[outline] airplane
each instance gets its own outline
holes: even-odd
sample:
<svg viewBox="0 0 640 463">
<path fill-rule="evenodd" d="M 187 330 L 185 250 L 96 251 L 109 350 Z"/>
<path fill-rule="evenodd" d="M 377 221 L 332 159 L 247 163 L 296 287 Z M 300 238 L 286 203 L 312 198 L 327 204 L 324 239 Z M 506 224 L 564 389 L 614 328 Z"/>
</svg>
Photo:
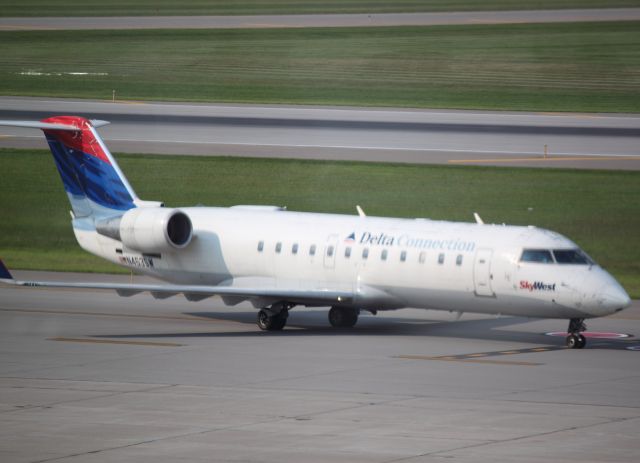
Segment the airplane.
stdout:
<svg viewBox="0 0 640 463">
<path fill-rule="evenodd" d="M 166 284 L 128 284 L 15 280 L 0 261 L 0 281 L 18 286 L 33 287 L 112 289 L 123 297 L 148 292 L 161 299 L 181 294 L 191 302 L 219 295 L 225 304 L 232 306 L 247 300 L 258 310 L 257 323 L 261 330 L 275 331 L 284 329 L 290 310 L 296 306 L 329 307 L 328 322 L 335 327 L 354 327 L 361 311 L 372 312 L 411 308 L 548 318 L 569 319 L 566 346 L 580 349 L 586 345 L 584 320 L 616 313 L 630 305 L 630 298 L 617 281 L 568 238 L 552 231 L 531 226 L 486 225 L 476 212 L 474 222 L 465 223 L 422 219 L 404 219 L 367 216 L 358 205 L 356 215 L 323 214 L 288 211 L 278 206 L 242 205 L 227 207 L 164 207 L 164 203 L 139 199 L 96 130 L 109 122 L 74 116 L 56 116 L 39 121 L 0 121 L 0 125 L 37 128 L 44 132 L 71 205 L 71 225 L 79 245 L 86 251 L 142 274 L 162 279 Z"/>
</svg>

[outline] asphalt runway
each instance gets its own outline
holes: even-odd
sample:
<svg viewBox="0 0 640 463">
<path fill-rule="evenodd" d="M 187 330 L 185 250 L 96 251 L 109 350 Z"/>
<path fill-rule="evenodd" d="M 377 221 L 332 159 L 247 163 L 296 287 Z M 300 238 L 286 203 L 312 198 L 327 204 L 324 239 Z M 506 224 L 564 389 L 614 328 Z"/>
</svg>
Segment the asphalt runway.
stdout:
<svg viewBox="0 0 640 463">
<path fill-rule="evenodd" d="M 110 292 L 44 290 L 1 286 L 0 295 L 0 459 L 4 462 L 113 462 L 238 461 L 249 462 L 427 462 L 451 459 L 462 462 L 608 461 L 626 463 L 639 460 L 640 374 L 638 339 L 591 340 L 583 351 L 564 349 L 562 338 L 544 336 L 546 332 L 566 329 L 566 321 L 465 315 L 457 322 L 450 313 L 410 310 L 362 317 L 355 329 L 337 330 L 329 328 L 324 309 L 293 309 L 288 327 L 281 333 L 261 332 L 255 325 L 256 311 L 246 306 L 225 309 L 216 298 L 190 304 L 181 298 L 154 300 L 146 294 L 123 299 Z M 640 304 L 636 301 L 629 309 L 613 317 L 589 321 L 589 329 L 640 335 Z M 126 280 L 130 277 L 15 272 L 21 278 Z"/>
<path fill-rule="evenodd" d="M 191 155 L 221 155 L 288 158 L 443 164 L 591 168 L 640 170 L 640 117 L 636 115 L 612 114 L 571 114 L 500 112 L 287 106 L 110 102 L 77 100 L 0 97 L 0 120 L 38 120 L 52 115 L 71 114 L 113 122 L 99 131 L 113 152 L 122 152 Z M 47 147 L 41 132 L 29 129 L 0 127 L 0 147 Z"/>
<path fill-rule="evenodd" d="M 313 27 L 379 27 L 402 26 L 466 25 L 483 24 L 548 23 L 640 20 L 640 8 L 608 8 L 606 9 L 575 9 L 511 11 L 458 12 L 413 13 L 285 15 L 235 16 L 189 16 L 81 17 L 56 17 L 0 18 L 0 30 L 72 30 L 127 29 L 216 29 L 239 28 L 290 28 Z"/>
</svg>

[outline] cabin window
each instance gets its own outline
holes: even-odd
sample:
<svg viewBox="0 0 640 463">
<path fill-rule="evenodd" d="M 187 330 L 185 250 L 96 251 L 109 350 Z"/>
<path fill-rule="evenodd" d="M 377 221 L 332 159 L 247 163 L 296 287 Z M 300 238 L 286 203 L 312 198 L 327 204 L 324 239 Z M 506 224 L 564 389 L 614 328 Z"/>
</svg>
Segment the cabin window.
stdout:
<svg viewBox="0 0 640 463">
<path fill-rule="evenodd" d="M 276 245 L 275 249 L 276 253 L 280 253 L 282 249 L 282 243 L 280 242 L 279 241 Z"/>
<path fill-rule="evenodd" d="M 369 254 L 369 250 L 368 248 L 364 248 L 362 252 L 362 257 L 363 259 L 367 259 Z"/>
<path fill-rule="evenodd" d="M 327 247 L 326 254 L 328 257 L 332 257 L 334 253 L 334 246 L 332 245 L 330 245 Z"/>
<path fill-rule="evenodd" d="M 549 250 L 534 249 L 525 249 L 522 253 L 520 260 L 521 262 L 544 263 L 554 263 L 553 258 Z"/>
<path fill-rule="evenodd" d="M 383 249 L 381 253 L 381 260 L 386 261 L 388 256 L 388 250 L 384 249 Z"/>
<path fill-rule="evenodd" d="M 571 250 L 553 250 L 553 254 L 557 263 L 560 264 L 587 265 L 593 265 L 594 263 L 592 259 L 582 251 L 578 249 L 573 249 Z"/>
<path fill-rule="evenodd" d="M 292 246 L 292 251 L 291 249 L 292 254 L 297 254 L 298 252 L 298 245 L 299 244 L 295 243 Z"/>
<path fill-rule="evenodd" d="M 345 248 L 345 252 L 344 254 L 345 258 L 350 258 L 351 254 L 351 247 L 347 247 Z"/>
<path fill-rule="evenodd" d="M 264 241 L 259 241 L 257 248 L 258 252 L 262 252 L 264 248 Z"/>
<path fill-rule="evenodd" d="M 440 253 L 438 256 L 438 264 L 442 265 L 443 264 L 445 259 L 445 255 L 444 253 Z"/>
<path fill-rule="evenodd" d="M 316 245 L 314 244 L 310 246 L 309 253 L 310 256 L 314 256 L 316 252 Z"/>
<path fill-rule="evenodd" d="M 423 252 L 420 252 L 419 256 L 419 260 L 418 258 L 420 264 L 424 264 L 426 260 L 426 254 L 423 250 Z"/>
<path fill-rule="evenodd" d="M 462 254 L 458 254 L 458 256 L 456 258 L 456 264 L 459 268 L 462 264 Z"/>
<path fill-rule="evenodd" d="M 400 261 L 402 262 L 406 262 L 407 252 L 403 250 L 400 255 Z"/>
</svg>

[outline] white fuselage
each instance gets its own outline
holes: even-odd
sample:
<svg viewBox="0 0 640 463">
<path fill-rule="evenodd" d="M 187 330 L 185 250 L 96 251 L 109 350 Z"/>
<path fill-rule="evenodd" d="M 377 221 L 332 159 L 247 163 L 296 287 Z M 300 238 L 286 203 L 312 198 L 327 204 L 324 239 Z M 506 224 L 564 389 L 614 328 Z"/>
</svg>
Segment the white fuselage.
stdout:
<svg viewBox="0 0 640 463">
<path fill-rule="evenodd" d="M 145 255 L 126 249 L 118 241 L 97 234 L 73 221 L 78 242 L 89 251 L 114 262 L 177 284 L 212 285 L 249 283 L 300 289 L 332 288 L 354 293 L 355 308 L 371 310 L 388 310 L 406 307 L 552 318 L 585 318 L 603 316 L 621 309 L 628 300 L 625 292 L 609 274 L 597 265 L 570 265 L 555 263 L 520 262 L 523 249 L 578 249 L 577 245 L 557 233 L 533 227 L 476 224 L 414 219 L 401 219 L 290 212 L 260 207 L 243 206 L 231 208 L 180 208 L 191 218 L 194 238 L 187 248 L 153 255 Z"/>
</svg>

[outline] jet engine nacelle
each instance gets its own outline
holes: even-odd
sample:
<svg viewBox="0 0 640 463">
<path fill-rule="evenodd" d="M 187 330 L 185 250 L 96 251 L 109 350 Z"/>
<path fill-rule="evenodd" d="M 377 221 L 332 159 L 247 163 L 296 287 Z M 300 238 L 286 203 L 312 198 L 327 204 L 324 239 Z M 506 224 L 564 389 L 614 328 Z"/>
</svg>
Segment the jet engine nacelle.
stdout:
<svg viewBox="0 0 640 463">
<path fill-rule="evenodd" d="M 171 209 L 158 207 L 144 208 L 129 209 L 120 219 L 119 228 L 119 237 L 125 247 L 144 253 L 155 253 L 185 248 L 191 241 L 193 234 L 192 224 L 187 214 L 177 209 Z"/>
</svg>

